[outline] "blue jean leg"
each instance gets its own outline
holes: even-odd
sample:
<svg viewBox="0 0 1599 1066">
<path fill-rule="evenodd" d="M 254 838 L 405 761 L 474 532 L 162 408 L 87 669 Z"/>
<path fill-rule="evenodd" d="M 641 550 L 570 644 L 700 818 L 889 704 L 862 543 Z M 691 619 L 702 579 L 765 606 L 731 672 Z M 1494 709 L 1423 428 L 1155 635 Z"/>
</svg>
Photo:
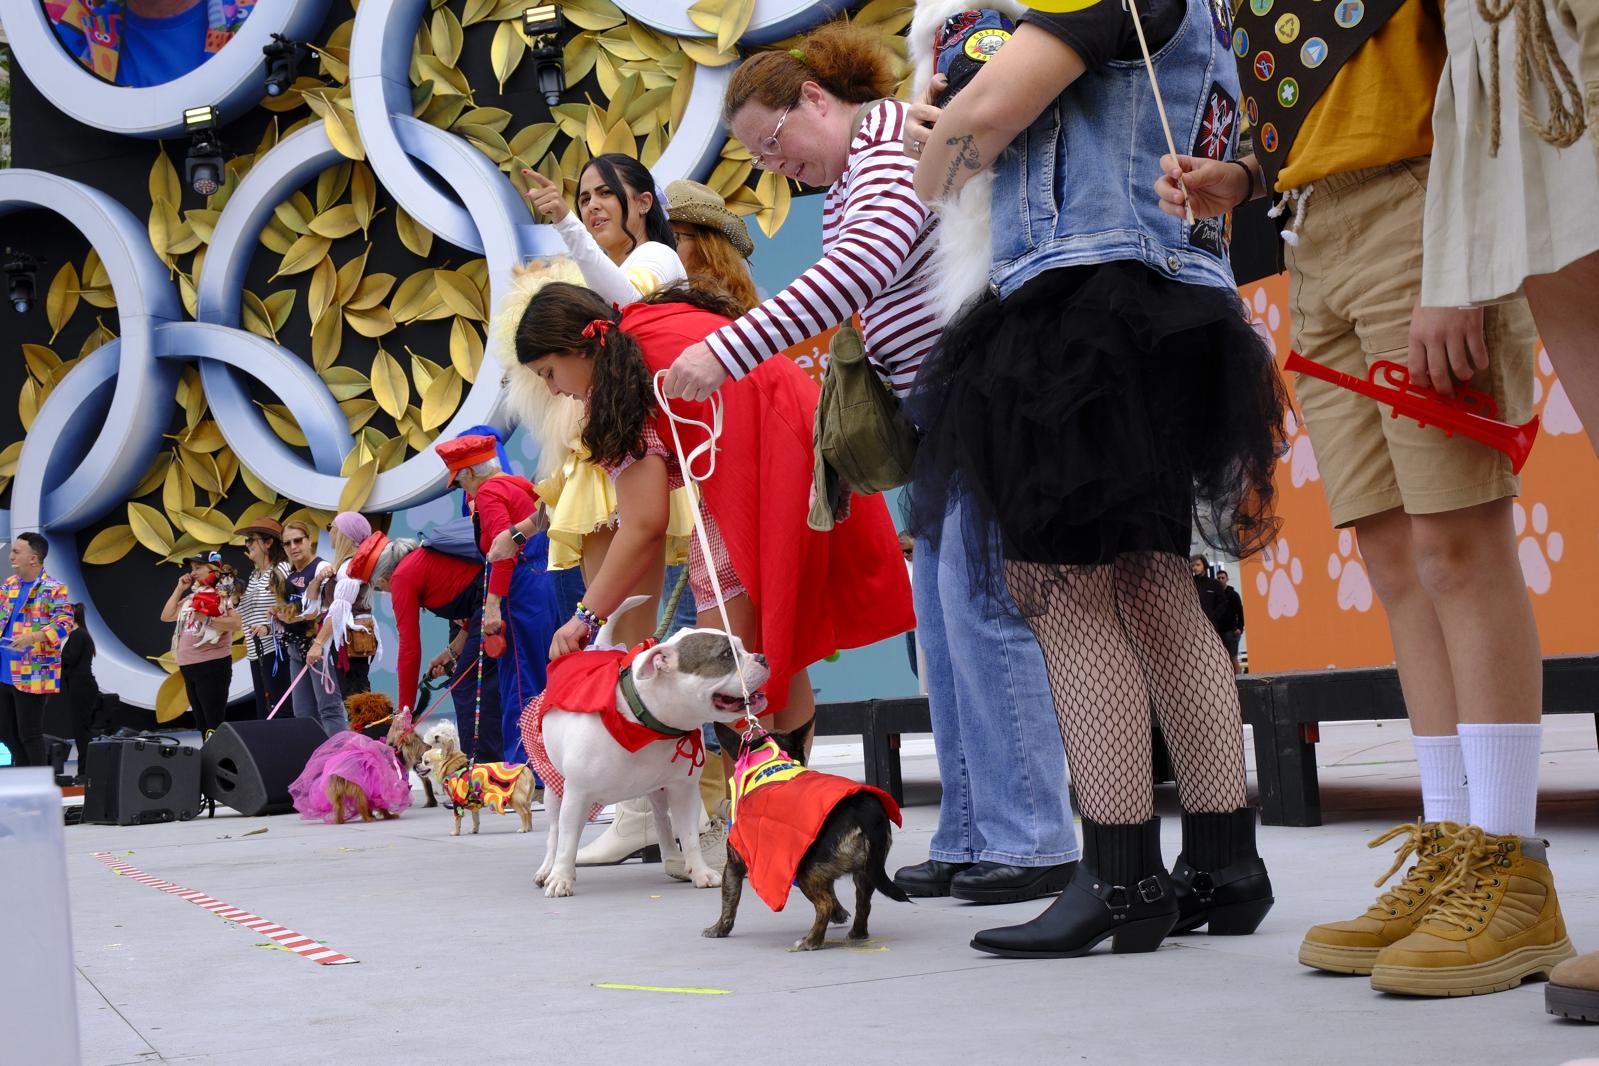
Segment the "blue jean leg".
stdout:
<svg viewBox="0 0 1599 1066">
<path fill-rule="evenodd" d="M 1079 857 L 1068 800 L 1065 758 L 1043 656 L 1035 637 L 1007 597 L 971 586 L 958 509 L 946 518 L 940 550 L 923 554 L 928 546 L 918 542 L 915 560 L 915 592 L 920 637 L 927 666 L 930 704 L 945 797 L 929 856 L 948 862 L 990 861 L 1022 866 L 1056 865 Z"/>
<path fill-rule="evenodd" d="M 450 692 L 462 749 L 469 751 L 477 762 L 496 762 L 504 759 L 499 682 L 499 659 L 482 657 L 481 691 L 479 685 L 480 617 L 474 617 L 469 626 L 467 636 L 457 660 L 457 671 L 450 679 L 455 686 Z M 472 747 L 476 722 L 476 749 Z M 481 715 L 476 704 L 481 696 Z M 461 681 L 462 674 L 474 675 Z"/>
</svg>

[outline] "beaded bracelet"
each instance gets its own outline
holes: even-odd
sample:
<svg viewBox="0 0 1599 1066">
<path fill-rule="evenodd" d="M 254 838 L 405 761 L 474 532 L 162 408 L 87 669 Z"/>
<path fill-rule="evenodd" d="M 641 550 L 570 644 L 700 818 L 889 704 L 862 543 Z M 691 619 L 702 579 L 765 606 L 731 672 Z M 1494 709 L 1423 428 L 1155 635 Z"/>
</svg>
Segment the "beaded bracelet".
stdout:
<svg viewBox="0 0 1599 1066">
<path fill-rule="evenodd" d="M 587 626 L 591 640 L 597 636 L 600 630 L 608 620 L 598 615 L 580 601 L 577 605 L 573 616 Z"/>
</svg>

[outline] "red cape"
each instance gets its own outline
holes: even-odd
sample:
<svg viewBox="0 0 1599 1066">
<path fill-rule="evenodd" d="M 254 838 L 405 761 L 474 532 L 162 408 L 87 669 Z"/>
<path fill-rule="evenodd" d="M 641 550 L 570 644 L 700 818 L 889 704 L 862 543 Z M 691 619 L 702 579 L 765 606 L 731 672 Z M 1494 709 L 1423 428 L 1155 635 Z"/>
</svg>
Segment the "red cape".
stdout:
<svg viewBox="0 0 1599 1066">
<path fill-rule="evenodd" d="M 748 880 L 760 897 L 774 912 L 783 910 L 801 860 L 815 840 L 825 820 L 837 804 L 852 795 L 865 792 L 876 796 L 895 825 L 902 825 L 900 809 L 891 796 L 881 790 L 831 774 L 807 770 L 794 777 L 753 788 L 740 798 L 728 839 L 748 866 Z"/>
<path fill-rule="evenodd" d="M 756 650 L 766 655 L 772 674 L 765 688 L 770 714 L 785 707 L 791 675 L 839 650 L 867 646 L 915 627 L 910 587 L 894 527 L 881 496 L 854 498 L 851 516 L 829 533 L 814 532 L 807 523 L 814 462 L 813 432 L 819 389 L 791 359 L 776 355 L 743 379 L 722 386 L 723 428 L 713 475 L 704 485 L 704 500 L 719 525 L 734 567 L 757 611 Z M 681 352 L 728 323 L 727 318 L 683 304 L 632 304 L 623 310 L 621 328 L 639 343 L 651 375 L 670 367 Z M 673 400 L 677 415 L 710 423 L 710 404 Z M 704 431 L 678 426 L 686 452 L 705 441 Z M 673 437 L 668 417 L 657 410 L 652 423 L 669 448 Z"/>
<path fill-rule="evenodd" d="M 617 690 L 622 669 L 631 665 L 637 656 L 656 643 L 652 639 L 628 651 L 616 650 L 579 651 L 560 656 L 549 663 L 542 705 L 570 712 L 597 713 L 611 735 L 628 752 L 637 752 L 650 743 L 665 740 L 678 741 L 678 736 L 660 733 L 622 715 L 616 706 Z M 703 733 L 693 732 L 688 736 L 699 741 L 698 748 L 703 746 Z"/>
</svg>

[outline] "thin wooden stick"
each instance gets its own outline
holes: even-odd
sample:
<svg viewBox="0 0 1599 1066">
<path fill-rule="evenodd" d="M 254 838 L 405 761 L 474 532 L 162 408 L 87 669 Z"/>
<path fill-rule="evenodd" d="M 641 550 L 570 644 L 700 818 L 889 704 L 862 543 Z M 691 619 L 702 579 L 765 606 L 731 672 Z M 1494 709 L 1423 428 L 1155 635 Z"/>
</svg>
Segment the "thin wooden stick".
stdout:
<svg viewBox="0 0 1599 1066">
<path fill-rule="evenodd" d="M 1152 59 L 1141 23 L 1141 17 L 1137 8 L 1136 0 L 1126 0 L 1141 49 L 1170 154 L 1178 167 L 1180 175 L 1181 166 L 1158 84 Z M 1195 218 L 1186 185 L 1179 175 L 1178 183 L 1184 194 L 1186 218 L 1190 226 L 1195 225 Z"/>
</svg>

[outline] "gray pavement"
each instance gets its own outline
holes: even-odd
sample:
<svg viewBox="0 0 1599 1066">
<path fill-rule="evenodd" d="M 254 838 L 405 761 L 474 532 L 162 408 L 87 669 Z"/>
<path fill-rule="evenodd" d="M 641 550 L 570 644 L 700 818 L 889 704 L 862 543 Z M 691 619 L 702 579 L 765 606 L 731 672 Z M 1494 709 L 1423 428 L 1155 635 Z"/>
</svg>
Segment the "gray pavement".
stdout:
<svg viewBox="0 0 1599 1066">
<path fill-rule="evenodd" d="M 1410 1000 L 1373 993 L 1364 979 L 1326 976 L 1300 967 L 1293 957 L 1305 926 L 1362 911 L 1391 855 L 1365 849 L 1365 841 L 1416 810 L 1417 772 L 1402 724 L 1324 725 L 1320 753 L 1327 825 L 1312 829 L 1262 828 L 1261 841 L 1279 901 L 1258 934 L 1244 938 L 1176 937 L 1155 954 L 1037 962 L 994 960 L 967 947 L 974 930 L 1030 918 L 1043 904 L 977 907 L 940 899 L 907 906 L 878 898 L 868 945 L 795 954 L 784 950 L 807 926 L 809 908 L 799 894 L 777 915 L 747 891 L 734 936 L 717 942 L 698 935 L 717 915 L 718 893 L 667 880 L 658 865 L 581 870 L 575 898 L 547 901 L 531 884 L 548 825 L 540 812 L 532 835 L 515 834 L 516 818 L 486 815 L 481 836 L 451 838 L 445 811 L 412 809 L 396 822 L 336 827 L 286 817 L 217 819 L 146 827 L 69 826 L 66 837 L 85 1066 L 157 1063 L 216 1066 L 473 1062 L 644 1063 L 958 1063 L 995 1061 L 1117 1063 L 1439 1063 L 1552 1064 L 1599 1053 L 1599 1029 L 1546 1016 L 1541 983 L 1473 1000 Z M 1571 935 L 1579 950 L 1599 946 L 1599 762 L 1591 718 L 1548 719 L 1540 813 Z M 297 931 L 359 961 L 323 967 L 184 900 L 114 873 L 93 855 L 104 850 L 142 870 Z M 893 850 L 895 865 L 921 861 L 936 820 L 937 775 L 930 741 L 908 738 L 904 755 L 909 805 Z M 818 767 L 858 776 L 859 749 L 834 742 L 817 746 Z M 1178 848 L 1175 792 L 1159 789 L 1168 861 Z"/>
</svg>

